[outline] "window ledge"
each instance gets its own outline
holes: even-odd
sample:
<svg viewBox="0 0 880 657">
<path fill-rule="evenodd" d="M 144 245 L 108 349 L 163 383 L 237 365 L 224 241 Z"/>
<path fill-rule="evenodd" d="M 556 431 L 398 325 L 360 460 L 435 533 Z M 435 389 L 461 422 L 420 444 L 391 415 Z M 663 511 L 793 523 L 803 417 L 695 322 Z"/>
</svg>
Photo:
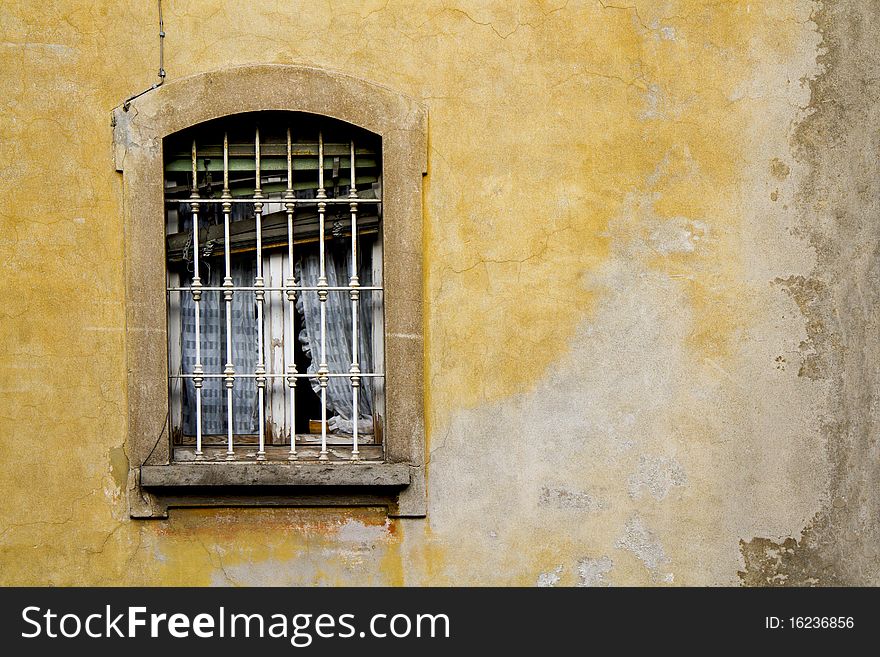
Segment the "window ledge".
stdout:
<svg viewBox="0 0 880 657">
<path fill-rule="evenodd" d="M 369 487 L 402 488 L 410 485 L 412 468 L 406 464 L 365 462 L 333 463 L 227 462 L 188 462 L 163 465 L 146 465 L 141 467 L 140 480 L 141 486 L 152 489 L 198 487 L 311 487 Z"/>
</svg>

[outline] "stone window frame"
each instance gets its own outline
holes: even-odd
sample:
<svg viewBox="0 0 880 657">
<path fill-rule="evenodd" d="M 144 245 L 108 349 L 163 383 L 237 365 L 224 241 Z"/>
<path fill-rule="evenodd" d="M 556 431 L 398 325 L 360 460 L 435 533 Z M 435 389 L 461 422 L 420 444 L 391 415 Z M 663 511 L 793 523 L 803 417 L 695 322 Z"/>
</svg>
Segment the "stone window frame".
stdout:
<svg viewBox="0 0 880 657">
<path fill-rule="evenodd" d="M 339 72 L 294 65 L 255 65 L 202 73 L 170 82 L 112 111 L 113 151 L 116 170 L 122 173 L 123 191 L 126 327 L 128 495 L 132 518 L 167 517 L 168 507 L 209 506 L 385 506 L 392 517 L 420 517 L 426 515 L 422 303 L 422 180 L 427 171 L 427 111 L 420 103 L 395 91 Z M 287 462 L 172 463 L 169 431 L 168 360 L 164 199 L 163 138 L 192 126 L 226 116 L 268 110 L 297 111 L 335 118 L 373 132 L 382 139 L 385 360 L 385 461 L 359 463 Z"/>
</svg>

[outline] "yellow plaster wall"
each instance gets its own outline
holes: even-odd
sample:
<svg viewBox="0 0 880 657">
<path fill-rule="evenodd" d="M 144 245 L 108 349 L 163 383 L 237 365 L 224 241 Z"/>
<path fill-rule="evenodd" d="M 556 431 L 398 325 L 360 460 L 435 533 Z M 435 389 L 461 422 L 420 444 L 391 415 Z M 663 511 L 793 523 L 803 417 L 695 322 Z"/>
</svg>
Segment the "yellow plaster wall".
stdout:
<svg viewBox="0 0 880 657">
<path fill-rule="evenodd" d="M 110 109 L 154 82 L 157 65 L 156 8 L 153 2 L 3 0 L 0 19 L 0 579 L 4 584 L 602 584 L 734 584 L 743 565 L 739 542 L 758 536 L 798 538 L 825 498 L 830 469 L 820 424 L 829 384 L 798 375 L 808 325 L 782 280 L 809 273 L 816 256 L 796 230 L 795 193 L 806 172 L 793 153 L 792 132 L 808 111 L 822 41 L 811 0 L 633 0 L 630 7 L 597 0 L 164 1 L 168 79 L 232 65 L 273 62 L 329 67 L 420 98 L 429 109 L 429 174 L 425 180 L 426 404 L 430 458 L 428 520 L 387 521 L 381 510 L 178 510 L 166 521 L 130 521 L 124 494 L 125 379 L 121 180 L 111 161 Z"/>
</svg>

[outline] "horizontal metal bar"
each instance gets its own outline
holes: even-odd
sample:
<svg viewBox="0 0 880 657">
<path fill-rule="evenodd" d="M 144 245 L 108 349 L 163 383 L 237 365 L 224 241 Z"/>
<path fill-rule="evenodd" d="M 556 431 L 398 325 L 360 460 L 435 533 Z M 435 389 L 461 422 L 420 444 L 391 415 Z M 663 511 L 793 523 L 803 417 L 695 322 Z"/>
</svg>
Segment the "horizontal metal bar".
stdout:
<svg viewBox="0 0 880 657">
<path fill-rule="evenodd" d="M 340 447 L 351 447 L 351 433 L 338 433 L 328 435 L 328 445 Z M 217 433 L 205 433 L 203 437 L 203 445 L 219 448 L 225 447 L 226 435 Z M 236 444 L 245 447 L 257 447 L 259 438 L 258 433 L 236 433 Z M 320 445 L 320 434 L 304 433 L 295 434 L 297 445 Z M 175 432 L 175 447 L 185 448 L 195 446 L 195 435 Z M 360 443 L 362 447 L 366 445 L 381 446 L 375 442 L 375 434 L 361 434 L 362 439 Z M 289 439 L 283 437 L 284 443 L 276 443 L 276 447 L 289 449 Z M 273 445 L 266 445 L 266 449 L 271 449 Z"/>
<path fill-rule="evenodd" d="M 272 378 L 280 378 L 285 379 L 290 377 L 299 378 L 317 379 L 323 376 L 334 378 L 351 378 L 355 376 L 359 377 L 384 378 L 385 375 L 381 373 L 368 373 L 362 372 L 355 374 L 349 372 L 344 373 L 327 373 L 322 375 L 317 373 L 298 373 L 294 374 L 282 373 L 268 373 L 258 375 L 254 373 L 235 373 L 229 374 L 219 373 L 187 374 L 171 374 L 168 378 L 175 379 L 210 378 L 225 379 L 255 378 L 259 377 Z"/>
<path fill-rule="evenodd" d="M 314 190 L 317 183 L 313 180 L 294 180 L 289 187 L 284 179 L 270 182 L 266 179 L 272 179 L 283 178 L 279 175 L 265 176 L 261 188 L 265 195 L 274 194 L 281 194 L 287 191 Z M 251 176 L 235 177 L 230 181 L 231 187 L 230 192 L 233 197 L 240 198 L 251 197 L 255 178 Z M 188 199 L 192 189 L 191 184 L 177 184 L 164 188 L 167 197 L 179 194 L 186 195 L 174 197 L 184 200 Z M 363 189 L 379 181 L 379 175 L 359 175 L 356 179 L 356 185 Z M 202 182 L 199 186 L 200 190 L 222 189 L 222 181 L 212 183 Z M 351 184 L 348 178 L 340 178 L 337 182 L 339 188 L 347 190 Z"/>
<path fill-rule="evenodd" d="M 204 198 L 192 199 L 186 198 L 170 199 L 166 199 L 166 203 L 173 204 L 210 204 L 239 203 L 254 204 L 259 203 L 265 205 L 269 203 L 278 203 L 285 204 L 290 203 L 296 205 L 315 205 L 322 203 L 329 205 L 374 204 L 380 204 L 382 199 L 356 198 L 351 198 L 345 197 L 337 198 L 315 199 L 296 199 L 274 198 L 263 197 L 261 198 L 229 198 L 225 199 L 219 198 L 210 199 Z"/>
<path fill-rule="evenodd" d="M 318 142 L 292 142 L 290 153 L 292 159 L 303 158 L 311 158 L 317 160 L 319 152 Z M 286 157 L 288 149 L 285 142 L 268 141 L 262 140 L 260 146 L 261 156 L 266 157 Z M 334 156 L 350 158 L 350 142 L 323 143 L 325 160 L 331 161 Z M 255 153 L 255 144 L 248 142 L 228 143 L 229 158 L 246 157 L 252 160 Z M 211 144 L 199 144 L 197 155 L 198 159 L 223 157 L 223 146 L 220 142 Z M 360 146 L 356 148 L 355 157 L 378 155 L 379 149 Z M 186 159 L 191 157 L 189 150 L 178 149 L 169 153 L 168 157 L 173 160 Z"/>
<path fill-rule="evenodd" d="M 254 157 L 230 156 L 228 166 L 228 171 L 255 171 Z M 285 158 L 277 157 L 266 157 L 261 159 L 261 171 L 265 174 L 270 171 L 286 171 L 287 165 Z M 294 171 L 318 171 L 318 158 L 305 156 L 295 159 L 293 166 Z M 222 171 L 224 167 L 213 158 L 199 156 L 198 172 L 211 171 Z M 188 172 L 191 166 L 189 159 L 180 158 L 166 162 L 165 171 L 178 172 Z M 380 165 L 375 157 L 358 157 L 355 161 L 358 169 L 367 169 L 376 168 Z M 325 157 L 325 170 L 333 170 L 334 166 L 333 157 Z M 349 169 L 349 158 L 341 158 L 339 166 L 344 169 Z"/>
<path fill-rule="evenodd" d="M 189 292 L 195 289 L 205 292 L 224 291 L 229 290 L 234 291 L 262 291 L 271 292 L 276 291 L 285 292 L 289 290 L 296 291 L 316 291 L 320 290 L 333 291 L 349 291 L 353 290 L 368 291 L 383 291 L 383 287 L 369 286 L 327 286 L 323 287 L 309 286 L 280 287 L 274 286 L 265 286 L 261 287 L 251 286 L 234 286 L 230 287 L 212 286 L 200 286 L 196 288 L 188 287 L 175 287 L 166 287 L 166 291 Z"/>
<path fill-rule="evenodd" d="M 173 449 L 173 462 L 203 462 L 208 461 L 225 462 L 225 444 L 218 443 L 205 444 L 202 458 L 197 459 L 192 444 L 176 444 Z M 328 460 L 340 462 L 350 462 L 352 450 L 350 435 L 329 434 L 328 439 Z M 235 444 L 239 463 L 248 459 L 254 462 L 257 455 L 258 439 L 256 435 L 243 436 L 237 433 Z M 297 436 L 297 452 L 302 461 L 317 461 L 320 454 L 320 435 L 309 435 L 318 442 L 300 443 L 301 436 Z M 284 445 L 264 445 L 265 461 L 289 462 L 289 443 Z M 384 460 L 383 446 L 379 444 L 365 444 L 360 444 L 361 460 L 380 462 Z M 242 442 L 242 438 L 252 439 L 254 442 Z M 206 436 L 206 439 L 211 439 L 215 436 Z M 220 437 L 225 440 L 225 435 Z"/>
</svg>

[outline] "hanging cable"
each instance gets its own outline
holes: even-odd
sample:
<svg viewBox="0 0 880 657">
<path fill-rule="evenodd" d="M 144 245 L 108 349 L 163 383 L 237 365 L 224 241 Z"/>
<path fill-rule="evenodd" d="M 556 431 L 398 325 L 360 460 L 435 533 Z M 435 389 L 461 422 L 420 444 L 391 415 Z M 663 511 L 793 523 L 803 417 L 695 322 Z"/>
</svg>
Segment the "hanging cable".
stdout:
<svg viewBox="0 0 880 657">
<path fill-rule="evenodd" d="M 127 98 L 122 105 L 123 110 L 127 112 L 133 100 L 159 87 L 163 84 L 166 74 L 164 67 L 164 40 L 165 36 L 162 9 L 162 1 L 158 0 L 159 32 L 159 67 L 158 74 L 159 80 L 150 87 L 138 93 Z"/>
</svg>

